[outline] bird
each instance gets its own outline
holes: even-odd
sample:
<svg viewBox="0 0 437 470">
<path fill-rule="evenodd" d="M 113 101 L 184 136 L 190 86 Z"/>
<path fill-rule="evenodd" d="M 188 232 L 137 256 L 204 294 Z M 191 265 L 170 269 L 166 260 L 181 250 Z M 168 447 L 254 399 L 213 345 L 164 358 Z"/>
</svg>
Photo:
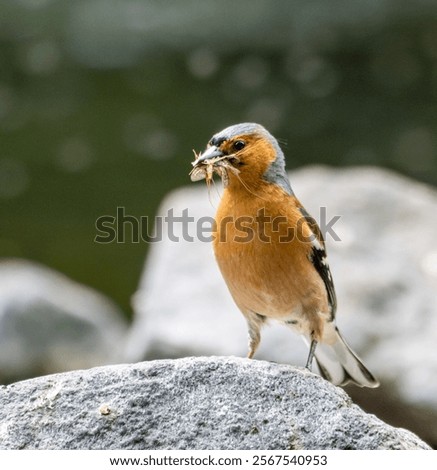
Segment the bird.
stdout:
<svg viewBox="0 0 437 470">
<path fill-rule="evenodd" d="M 337 299 L 323 235 L 315 219 L 307 212 L 294 193 L 286 172 L 284 154 L 276 138 L 262 125 L 250 122 L 232 125 L 213 135 L 204 151 L 195 155 L 191 179 L 195 181 L 204 178 L 209 184 L 213 171 L 221 176 L 225 186 L 216 212 L 213 236 L 213 249 L 218 266 L 235 303 L 247 321 L 249 341 L 248 357 L 252 359 L 260 343 L 262 327 L 271 320 L 278 321 L 300 334 L 310 347 L 305 368 L 311 371 L 315 359 L 321 376 L 336 385 L 343 386 L 350 383 L 363 387 L 375 388 L 380 384 L 343 338 L 336 324 Z"/>
</svg>

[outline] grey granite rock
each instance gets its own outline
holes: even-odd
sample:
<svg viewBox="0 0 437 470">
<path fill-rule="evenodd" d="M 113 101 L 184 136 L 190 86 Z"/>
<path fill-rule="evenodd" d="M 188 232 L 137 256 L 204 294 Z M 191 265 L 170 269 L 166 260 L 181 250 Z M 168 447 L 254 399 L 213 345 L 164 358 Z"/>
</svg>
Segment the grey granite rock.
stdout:
<svg viewBox="0 0 437 470">
<path fill-rule="evenodd" d="M 437 249 L 435 241 L 437 237 L 437 193 L 434 189 L 386 170 L 375 168 L 334 169 L 325 167 L 310 167 L 289 173 L 292 187 L 308 211 L 319 221 L 341 218 L 332 226 L 340 241 L 327 236 L 328 253 L 338 296 L 338 324 L 347 340 L 382 382 L 382 386 L 369 402 L 367 393 L 351 389 L 354 399 L 385 419 L 413 430 L 428 441 L 437 444 L 437 375 L 437 355 L 432 353 L 437 343 Z M 172 192 L 161 205 L 160 214 L 164 216 L 171 207 L 178 216 L 187 208 L 196 221 L 189 226 L 194 242 L 182 239 L 182 227 L 175 224 L 175 235 L 181 237 L 177 244 L 167 238 L 152 246 L 138 290 L 133 300 L 135 318 L 126 357 L 130 361 L 146 359 L 211 354 L 246 356 L 247 349 L 246 328 L 244 319 L 234 304 L 217 268 L 210 243 L 201 242 L 196 235 L 195 224 L 204 216 L 212 217 L 220 200 L 214 187 L 209 198 L 204 184 L 192 185 Z M 283 326 L 273 324 L 263 330 L 261 344 L 255 358 L 299 365 L 305 365 L 307 349 L 298 337 Z"/>
<path fill-rule="evenodd" d="M 114 304 L 102 295 L 91 289 L 74 282 L 57 272 L 32 262 L 14 259 L 0 262 L 0 383 L 8 382 L 43 374 L 95 366 L 119 361 L 120 354 L 127 328 L 121 312 Z"/>
<path fill-rule="evenodd" d="M 428 449 L 427 445 L 409 431 L 391 427 L 373 416 L 365 413 L 353 403 L 343 390 L 308 372 L 289 366 L 229 357 L 213 357 L 155 361 L 131 365 L 109 366 L 42 377 L 21 382 L 0 388 L 0 449 Z"/>
</svg>

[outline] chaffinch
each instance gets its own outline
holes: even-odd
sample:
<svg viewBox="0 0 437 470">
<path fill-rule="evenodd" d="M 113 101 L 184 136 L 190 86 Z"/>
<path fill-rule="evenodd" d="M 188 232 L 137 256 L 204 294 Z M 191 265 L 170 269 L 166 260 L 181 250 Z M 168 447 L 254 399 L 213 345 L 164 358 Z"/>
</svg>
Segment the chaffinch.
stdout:
<svg viewBox="0 0 437 470">
<path fill-rule="evenodd" d="M 285 169 L 284 155 L 276 139 L 261 125 L 253 123 L 244 123 L 231 126 L 214 135 L 203 153 L 196 155 L 191 174 L 192 180 L 206 179 L 210 184 L 214 172 L 221 176 L 225 187 L 216 215 L 213 247 L 219 268 L 235 302 L 247 321 L 249 336 L 249 348 L 248 357 L 252 358 L 260 342 L 261 327 L 270 319 L 278 321 L 298 332 L 309 344 L 309 353 L 306 366 L 310 371 L 314 357 L 322 376 L 337 385 L 343 385 L 351 381 L 359 386 L 376 387 L 380 384 L 344 340 L 335 324 L 337 302 L 333 281 L 328 263 L 324 240 L 316 221 L 307 212 L 296 197 L 290 185 Z"/>
</svg>

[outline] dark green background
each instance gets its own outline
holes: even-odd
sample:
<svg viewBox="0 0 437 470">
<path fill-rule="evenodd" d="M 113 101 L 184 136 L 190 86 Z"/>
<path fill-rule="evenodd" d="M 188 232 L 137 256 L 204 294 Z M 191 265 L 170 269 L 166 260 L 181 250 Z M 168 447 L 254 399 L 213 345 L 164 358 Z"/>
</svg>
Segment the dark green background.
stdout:
<svg viewBox="0 0 437 470">
<path fill-rule="evenodd" d="M 213 133 L 228 125 L 246 120 L 261 122 L 283 141 L 289 169 L 308 164 L 353 165 L 381 165 L 436 186 L 437 182 L 437 2 L 420 0 L 402 1 L 347 0 L 291 1 L 192 1 L 100 0 L 76 1 L 34 0 L 0 0 L 0 257 L 21 257 L 39 261 L 107 294 L 130 315 L 130 298 L 136 288 L 148 248 L 147 243 L 95 244 L 95 220 L 102 215 L 115 215 L 117 205 L 133 216 L 153 215 L 167 191 L 188 183 L 193 148 L 200 151 Z"/>
</svg>

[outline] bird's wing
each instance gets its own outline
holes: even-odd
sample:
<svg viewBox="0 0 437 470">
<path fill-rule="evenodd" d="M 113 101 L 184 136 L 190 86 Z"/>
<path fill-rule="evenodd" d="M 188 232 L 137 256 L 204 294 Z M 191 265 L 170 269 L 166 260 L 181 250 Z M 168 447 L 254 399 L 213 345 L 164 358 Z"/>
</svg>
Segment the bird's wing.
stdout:
<svg viewBox="0 0 437 470">
<path fill-rule="evenodd" d="M 334 285 L 327 258 L 324 239 L 320 229 L 315 219 L 306 211 L 304 207 L 300 206 L 299 209 L 304 218 L 314 235 L 312 242 L 312 249 L 310 257 L 310 260 L 325 284 L 328 297 L 328 301 L 331 311 L 332 319 L 334 319 L 337 307 L 337 300 Z"/>
</svg>

